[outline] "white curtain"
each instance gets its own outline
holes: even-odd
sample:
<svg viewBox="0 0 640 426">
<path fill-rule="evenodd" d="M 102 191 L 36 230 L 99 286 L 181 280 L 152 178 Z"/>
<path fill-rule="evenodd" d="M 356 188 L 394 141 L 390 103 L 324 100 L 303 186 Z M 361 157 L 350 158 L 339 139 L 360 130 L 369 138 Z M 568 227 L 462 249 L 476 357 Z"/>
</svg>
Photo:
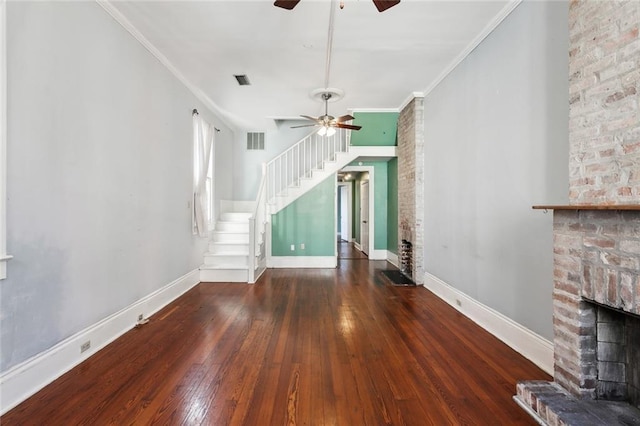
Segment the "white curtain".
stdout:
<svg viewBox="0 0 640 426">
<path fill-rule="evenodd" d="M 193 199 L 194 225 L 194 233 L 205 238 L 208 234 L 208 222 L 209 212 L 211 202 L 207 194 L 206 187 L 207 173 L 209 169 L 209 165 L 212 160 L 211 155 L 214 142 L 214 127 L 201 118 L 199 114 L 193 114 L 193 121 L 194 145 L 194 195 Z"/>
</svg>

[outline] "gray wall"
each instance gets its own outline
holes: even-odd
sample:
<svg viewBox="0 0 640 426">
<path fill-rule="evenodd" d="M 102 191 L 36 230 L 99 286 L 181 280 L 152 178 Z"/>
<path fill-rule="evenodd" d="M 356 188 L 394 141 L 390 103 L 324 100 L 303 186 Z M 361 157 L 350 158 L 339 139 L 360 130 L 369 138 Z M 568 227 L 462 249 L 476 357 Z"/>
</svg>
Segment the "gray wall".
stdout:
<svg viewBox="0 0 640 426">
<path fill-rule="evenodd" d="M 548 339 L 552 339 L 552 215 L 530 209 L 533 204 L 566 204 L 568 195 L 568 6 L 566 2 L 524 2 L 434 90 L 425 97 L 425 268 L 427 272 Z"/>
<path fill-rule="evenodd" d="M 291 129 L 291 126 L 303 125 L 311 122 L 304 120 L 279 120 L 276 124 L 276 130 L 265 131 L 265 150 L 247 150 L 246 132 L 238 132 L 233 150 L 233 178 L 234 200 L 240 200 L 255 201 L 260 183 L 262 163 L 271 160 L 312 132 L 314 128 L 310 127 Z"/>
<path fill-rule="evenodd" d="M 230 159 L 233 135 L 195 99 L 193 95 L 96 3 L 8 2 L 8 161 L 7 194 L 8 252 L 15 256 L 8 266 L 8 280 L 1 282 L 1 347 L 0 371 L 5 371 L 199 267 L 207 241 L 191 235 L 192 154 L 192 108 L 196 108 L 223 131 L 218 134 L 218 197 L 231 197 Z"/>
</svg>

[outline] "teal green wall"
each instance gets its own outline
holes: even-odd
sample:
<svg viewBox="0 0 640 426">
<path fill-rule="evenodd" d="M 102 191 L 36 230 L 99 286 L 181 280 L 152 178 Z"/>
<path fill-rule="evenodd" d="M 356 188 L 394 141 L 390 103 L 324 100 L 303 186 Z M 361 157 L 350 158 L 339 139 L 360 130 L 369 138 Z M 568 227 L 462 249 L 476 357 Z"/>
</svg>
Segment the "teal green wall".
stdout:
<svg viewBox="0 0 640 426">
<path fill-rule="evenodd" d="M 395 146 L 397 141 L 397 127 L 398 113 L 392 112 L 362 113 L 357 112 L 353 114 L 354 117 L 353 124 L 362 126 L 361 130 L 351 132 L 351 145 L 356 146 Z"/>
<path fill-rule="evenodd" d="M 396 157 L 387 162 L 388 173 L 387 200 L 387 250 L 397 255 L 398 253 L 398 162 Z"/>
<path fill-rule="evenodd" d="M 307 193 L 279 212 L 272 216 L 272 256 L 334 256 L 336 250 L 335 217 L 336 210 L 335 199 L 336 182 L 334 174 L 322 182 Z M 305 250 L 300 249 L 300 243 L 305 243 Z M 295 244 L 295 251 L 290 250 L 291 244 Z"/>
</svg>

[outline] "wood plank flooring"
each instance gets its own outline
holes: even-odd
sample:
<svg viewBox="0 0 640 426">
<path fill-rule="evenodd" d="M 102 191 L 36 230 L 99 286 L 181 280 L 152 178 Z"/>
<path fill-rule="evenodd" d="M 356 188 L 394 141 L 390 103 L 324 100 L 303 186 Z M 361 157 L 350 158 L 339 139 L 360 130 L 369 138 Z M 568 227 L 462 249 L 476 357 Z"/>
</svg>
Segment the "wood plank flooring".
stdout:
<svg viewBox="0 0 640 426">
<path fill-rule="evenodd" d="M 368 256 L 355 248 L 354 243 L 348 242 L 344 240 L 338 240 L 337 245 L 337 251 L 339 259 L 364 260 L 368 260 Z"/>
<path fill-rule="evenodd" d="M 202 283 L 149 319 L 150 323 L 131 331 L 2 417 L 2 426 L 15 425 L 351 425 L 536 425 L 512 400 L 517 379 L 551 379 L 548 375 L 423 288 L 389 287 L 375 270 L 392 267 L 385 262 L 341 260 L 337 269 L 314 269 L 268 270 L 257 284 Z"/>
</svg>

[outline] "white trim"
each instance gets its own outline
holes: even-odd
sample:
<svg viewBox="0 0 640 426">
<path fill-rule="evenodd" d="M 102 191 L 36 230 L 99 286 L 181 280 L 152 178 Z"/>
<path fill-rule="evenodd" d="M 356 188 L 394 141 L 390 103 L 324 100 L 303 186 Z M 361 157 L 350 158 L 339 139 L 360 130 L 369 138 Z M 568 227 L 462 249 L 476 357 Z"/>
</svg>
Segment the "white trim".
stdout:
<svg viewBox="0 0 640 426">
<path fill-rule="evenodd" d="M 352 225 L 353 218 L 353 214 L 352 197 L 353 199 L 352 190 L 352 181 L 348 181 L 344 182 L 337 182 L 337 187 L 338 191 L 336 195 L 336 214 L 337 212 L 337 199 L 340 195 L 339 192 L 339 188 L 343 186 L 347 188 L 347 234 L 349 238 L 343 238 L 342 232 L 336 234 L 339 234 L 341 239 L 347 241 L 351 240 L 351 236 L 353 235 L 353 223 Z M 338 219 L 338 215 L 336 215 L 336 223 Z M 337 229 L 337 222 L 336 227 Z"/>
<path fill-rule="evenodd" d="M 401 104 L 398 109 L 398 111 L 402 111 L 413 99 L 418 98 L 424 98 L 425 95 L 424 92 L 412 92 Z"/>
<path fill-rule="evenodd" d="M 451 286 L 433 275 L 425 272 L 424 286 L 440 298 L 456 309 L 532 362 L 549 374 L 553 376 L 554 364 L 554 354 L 552 342 L 542 337 L 502 314 L 483 304 Z"/>
<path fill-rule="evenodd" d="M 6 182 L 7 176 L 6 167 L 7 163 L 6 156 L 7 124 L 7 72 L 6 41 L 7 37 L 6 0 L 0 0 L 0 280 L 5 279 L 7 275 L 7 261 L 13 257 L 6 253 Z"/>
<path fill-rule="evenodd" d="M 393 265 L 398 268 L 399 268 L 399 266 L 398 255 L 387 250 L 386 254 L 386 260 Z"/>
<path fill-rule="evenodd" d="M 362 248 L 360 244 L 358 243 L 360 242 L 355 241 L 355 239 L 353 240 L 354 246 L 357 250 L 362 251 Z"/>
<path fill-rule="evenodd" d="M 338 219 L 339 215 L 337 206 L 338 206 L 339 189 L 338 182 L 338 174 L 334 172 L 333 176 L 334 184 L 333 182 L 334 188 L 334 234 L 338 236 L 336 237 L 340 239 L 340 235 L 337 231 L 338 227 Z M 334 242 L 334 254 L 337 259 L 338 253 L 338 244 Z"/>
<path fill-rule="evenodd" d="M 150 316 L 168 304 L 199 283 L 199 269 L 190 272 L 117 312 L 92 325 L 5 372 L 0 377 L 0 395 L 2 395 L 2 406 L 0 410 L 0 415 L 5 413 L 113 341 L 133 328 L 138 320 L 138 315 L 142 314 L 145 318 Z M 86 341 L 91 341 L 91 348 L 81 354 L 80 347 Z"/>
<path fill-rule="evenodd" d="M 372 249 L 368 256 L 370 261 L 371 260 L 387 260 L 387 250 L 381 249 Z"/>
<path fill-rule="evenodd" d="M 226 113 L 200 89 L 189 81 L 145 36 L 112 4 L 110 0 L 95 0 L 111 17 L 133 36 L 144 47 L 198 99 L 208 108 L 213 112 L 217 114 L 220 121 L 228 127 L 237 132 L 237 128 L 226 117 Z"/>
<path fill-rule="evenodd" d="M 268 259 L 268 268 L 336 268 L 337 264 L 337 256 L 274 256 Z"/>
<path fill-rule="evenodd" d="M 487 36 L 497 28 L 500 24 L 523 0 L 512 0 L 503 7 L 498 13 L 466 47 L 430 84 L 424 91 L 424 96 L 428 95 L 433 90 L 482 42 Z"/>
<path fill-rule="evenodd" d="M 360 113 L 397 113 L 401 111 L 397 108 L 349 108 L 347 109 L 351 114 L 351 112 Z"/>
</svg>

